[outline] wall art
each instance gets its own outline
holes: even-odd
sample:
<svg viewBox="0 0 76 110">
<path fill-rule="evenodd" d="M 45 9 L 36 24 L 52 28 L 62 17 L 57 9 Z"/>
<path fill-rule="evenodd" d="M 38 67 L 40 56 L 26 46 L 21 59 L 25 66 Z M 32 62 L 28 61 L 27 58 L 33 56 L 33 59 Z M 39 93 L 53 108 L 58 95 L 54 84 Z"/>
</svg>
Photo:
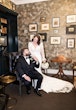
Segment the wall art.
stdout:
<svg viewBox="0 0 76 110">
<path fill-rule="evenodd" d="M 59 18 L 53 18 L 53 22 L 52 23 L 53 27 L 59 27 Z"/>
<path fill-rule="evenodd" d="M 31 42 L 34 36 L 34 34 L 31 34 L 30 36 L 30 40 Z"/>
<path fill-rule="evenodd" d="M 46 41 L 47 39 L 47 33 L 38 33 L 40 36 L 42 41 Z"/>
<path fill-rule="evenodd" d="M 71 23 L 76 22 L 76 15 L 68 15 L 66 19 L 67 24 L 68 23 Z"/>
<path fill-rule="evenodd" d="M 56 34 L 60 31 L 57 29 L 53 30 L 54 33 Z"/>
<path fill-rule="evenodd" d="M 71 25 L 67 27 L 66 28 L 66 34 L 76 34 L 76 25 Z"/>
<path fill-rule="evenodd" d="M 36 32 L 38 29 L 38 25 L 35 23 L 31 23 L 33 24 L 29 24 L 29 32 Z"/>
<path fill-rule="evenodd" d="M 2 3 L 2 0 L 0 0 L 0 3 Z"/>
<path fill-rule="evenodd" d="M 46 17 L 40 17 L 40 22 L 45 22 L 46 21 Z"/>
<path fill-rule="evenodd" d="M 45 23 L 47 24 L 41 24 L 41 30 L 49 30 L 49 23 Z"/>
<path fill-rule="evenodd" d="M 50 43 L 53 44 L 60 44 L 60 37 L 50 37 Z"/>
<path fill-rule="evenodd" d="M 74 48 L 75 46 L 75 38 L 68 38 L 67 41 L 67 48 Z"/>
</svg>

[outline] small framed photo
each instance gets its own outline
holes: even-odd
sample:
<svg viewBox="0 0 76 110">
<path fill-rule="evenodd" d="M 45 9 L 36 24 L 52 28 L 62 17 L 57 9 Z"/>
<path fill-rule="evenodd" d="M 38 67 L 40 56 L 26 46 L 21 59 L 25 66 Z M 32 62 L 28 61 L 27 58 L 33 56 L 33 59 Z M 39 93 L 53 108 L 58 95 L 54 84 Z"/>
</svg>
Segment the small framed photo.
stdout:
<svg viewBox="0 0 76 110">
<path fill-rule="evenodd" d="M 37 33 L 39 34 L 42 41 L 46 41 L 47 39 L 47 33 Z"/>
<path fill-rule="evenodd" d="M 74 48 L 75 46 L 75 38 L 68 38 L 67 41 L 67 48 Z"/>
<path fill-rule="evenodd" d="M 58 29 L 54 29 L 56 30 L 53 30 L 54 34 L 56 34 L 60 31 Z"/>
<path fill-rule="evenodd" d="M 43 30 L 49 30 L 49 23 L 45 23 L 47 24 L 41 24 L 41 30 L 45 31 Z"/>
<path fill-rule="evenodd" d="M 51 37 L 50 39 L 50 43 L 53 44 L 60 44 L 60 37 Z"/>
<path fill-rule="evenodd" d="M 1 4 L 3 0 L 0 0 L 0 4 Z"/>
<path fill-rule="evenodd" d="M 35 23 L 31 24 L 29 24 L 29 32 L 36 32 L 38 29 L 38 25 Z"/>
<path fill-rule="evenodd" d="M 66 19 L 67 24 L 68 23 L 71 23 L 76 22 L 76 15 L 68 15 Z"/>
<path fill-rule="evenodd" d="M 67 27 L 66 28 L 66 34 L 76 34 L 76 25 L 71 25 Z"/>
<path fill-rule="evenodd" d="M 46 21 L 46 17 L 40 17 L 40 22 L 45 22 Z"/>
<path fill-rule="evenodd" d="M 31 34 L 30 36 L 30 40 L 31 42 L 34 37 L 34 34 Z"/>
<path fill-rule="evenodd" d="M 15 12 L 16 8 L 16 5 L 14 4 L 12 4 L 12 8 Z"/>
<path fill-rule="evenodd" d="M 53 18 L 53 22 L 52 23 L 53 27 L 59 27 L 59 18 Z"/>
</svg>

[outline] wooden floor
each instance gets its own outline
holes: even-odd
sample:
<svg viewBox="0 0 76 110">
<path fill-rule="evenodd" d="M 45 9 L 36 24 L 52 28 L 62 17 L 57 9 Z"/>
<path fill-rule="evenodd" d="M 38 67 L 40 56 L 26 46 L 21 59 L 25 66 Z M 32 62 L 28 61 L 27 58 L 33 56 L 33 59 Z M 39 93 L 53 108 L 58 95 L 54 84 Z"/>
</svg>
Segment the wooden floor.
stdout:
<svg viewBox="0 0 76 110">
<path fill-rule="evenodd" d="M 69 93 L 46 93 L 43 91 L 41 91 L 42 95 L 42 97 L 40 97 L 35 94 L 34 95 L 33 89 L 32 87 L 31 94 L 29 95 L 26 94 L 26 90 L 24 86 L 22 88 L 22 96 L 19 96 L 18 87 L 18 85 L 16 84 L 10 84 L 12 85 L 8 85 L 6 88 L 6 94 L 10 94 L 8 95 L 17 99 L 17 102 L 14 106 L 12 110 L 75 110 L 76 108 L 76 91 L 75 89 Z M 9 102 L 8 100 L 8 104 L 9 106 Z"/>
</svg>

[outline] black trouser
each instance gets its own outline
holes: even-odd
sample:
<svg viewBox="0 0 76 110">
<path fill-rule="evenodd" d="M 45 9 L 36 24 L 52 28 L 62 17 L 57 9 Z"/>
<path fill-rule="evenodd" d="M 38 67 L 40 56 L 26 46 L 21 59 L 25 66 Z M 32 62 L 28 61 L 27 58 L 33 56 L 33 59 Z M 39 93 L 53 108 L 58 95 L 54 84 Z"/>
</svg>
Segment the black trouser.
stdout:
<svg viewBox="0 0 76 110">
<path fill-rule="evenodd" d="M 38 80 L 37 83 L 36 89 L 40 88 L 42 81 L 43 77 L 38 71 L 34 70 L 30 72 L 27 74 L 31 79 L 37 79 Z M 30 89 L 31 84 L 32 83 L 24 79 L 24 83 L 25 83 L 27 89 Z"/>
</svg>

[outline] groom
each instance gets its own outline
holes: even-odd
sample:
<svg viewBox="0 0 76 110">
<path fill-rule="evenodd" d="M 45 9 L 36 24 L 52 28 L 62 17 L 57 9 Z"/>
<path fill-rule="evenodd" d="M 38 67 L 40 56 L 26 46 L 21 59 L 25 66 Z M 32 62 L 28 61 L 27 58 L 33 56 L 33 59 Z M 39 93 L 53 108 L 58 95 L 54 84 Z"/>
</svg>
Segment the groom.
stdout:
<svg viewBox="0 0 76 110">
<path fill-rule="evenodd" d="M 33 57 L 30 56 L 30 53 L 28 49 L 24 48 L 23 50 L 22 48 L 21 54 L 22 54 L 19 58 L 16 65 L 16 71 L 20 74 L 18 75 L 22 78 L 20 79 L 23 80 L 25 84 L 26 88 L 27 95 L 28 94 L 32 93 L 31 92 L 31 83 L 32 79 L 39 79 L 37 81 L 37 85 L 35 89 L 34 90 L 35 93 L 39 96 L 41 96 L 41 94 L 39 90 L 37 89 L 40 88 L 42 81 L 43 77 L 42 76 L 35 68 L 35 67 L 38 68 L 39 67 L 39 63 L 37 58 Z"/>
</svg>

